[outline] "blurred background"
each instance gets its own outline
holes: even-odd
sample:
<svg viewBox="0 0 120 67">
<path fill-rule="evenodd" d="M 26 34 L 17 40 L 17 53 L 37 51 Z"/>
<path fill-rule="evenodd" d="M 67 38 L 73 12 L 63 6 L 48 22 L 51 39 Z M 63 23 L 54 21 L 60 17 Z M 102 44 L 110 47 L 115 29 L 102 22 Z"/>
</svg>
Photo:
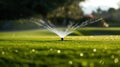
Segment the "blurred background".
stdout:
<svg viewBox="0 0 120 67">
<path fill-rule="evenodd" d="M 102 28 L 115 27 L 119 28 L 120 26 L 120 18 L 119 20 L 120 12 L 120 0 L 110 0 L 108 3 L 108 0 L 0 0 L 0 31 L 20 30 L 22 30 L 35 29 L 40 28 L 30 21 L 30 18 L 37 18 L 50 20 L 52 22 L 58 25 L 62 23 L 65 24 L 68 22 L 72 21 L 74 22 L 78 22 L 80 23 L 86 20 L 93 19 L 103 18 L 104 19 L 98 22 L 87 26 L 88 27 L 98 27 Z"/>
</svg>

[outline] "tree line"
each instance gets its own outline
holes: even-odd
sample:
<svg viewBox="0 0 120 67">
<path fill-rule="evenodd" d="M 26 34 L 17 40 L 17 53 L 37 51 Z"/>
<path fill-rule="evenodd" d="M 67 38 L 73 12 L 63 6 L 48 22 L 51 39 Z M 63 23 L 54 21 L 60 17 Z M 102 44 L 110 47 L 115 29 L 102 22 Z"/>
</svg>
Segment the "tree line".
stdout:
<svg viewBox="0 0 120 67">
<path fill-rule="evenodd" d="M 97 17 L 101 17 L 105 19 L 108 24 L 110 24 L 110 26 L 117 27 L 119 27 L 120 25 L 120 18 L 119 20 L 120 14 L 120 8 L 118 9 L 111 8 L 107 11 L 104 11 L 99 8 L 98 10 L 97 8 L 97 12 L 95 12 L 91 13 Z"/>
<path fill-rule="evenodd" d="M 61 16 L 65 14 L 63 13 L 68 14 L 73 13 L 73 12 L 70 11 L 74 11 L 74 14 L 77 12 L 74 10 L 73 9 L 77 9 L 80 10 L 80 9 L 79 7 L 78 9 L 78 4 L 77 5 L 75 4 L 80 2 L 80 1 L 84 1 L 82 0 L 0 0 L 0 19 L 14 19 L 25 18 L 38 15 L 40 16 L 41 15 L 43 17 L 48 17 L 59 16 L 57 15 Z M 71 9 L 69 8 L 73 8 Z M 80 12 L 82 11 L 78 11 Z"/>
<path fill-rule="evenodd" d="M 25 19 L 37 17 L 40 18 L 45 18 L 51 20 L 53 22 L 61 22 L 61 20 L 66 19 L 71 19 L 73 20 L 80 19 L 82 14 L 83 14 L 83 13 L 80 7 L 79 6 L 79 2 L 83 1 L 85 0 L 0 0 L 0 30 L 5 30 L 12 29 L 16 30 L 22 28 L 24 29 L 33 28 L 31 29 L 36 28 L 35 24 L 31 23 L 30 21 L 26 20 Z"/>
</svg>

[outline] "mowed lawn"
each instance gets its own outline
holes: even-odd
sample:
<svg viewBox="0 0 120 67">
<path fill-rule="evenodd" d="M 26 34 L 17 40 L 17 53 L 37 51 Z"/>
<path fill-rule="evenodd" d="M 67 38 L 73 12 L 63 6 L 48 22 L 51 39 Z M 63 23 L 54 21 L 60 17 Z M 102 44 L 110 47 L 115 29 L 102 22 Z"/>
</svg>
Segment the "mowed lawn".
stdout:
<svg viewBox="0 0 120 67">
<path fill-rule="evenodd" d="M 114 35 L 96 36 L 91 36 L 93 35 L 85 36 L 75 36 L 71 35 L 66 37 L 64 41 L 61 41 L 59 37 L 52 33 L 47 31 L 48 30 L 30 30 L 28 31 L 16 31 L 10 32 L 12 31 L 6 32 L 0 32 L 0 67 L 119 67 L 120 65 L 120 36 L 118 35 Z"/>
</svg>

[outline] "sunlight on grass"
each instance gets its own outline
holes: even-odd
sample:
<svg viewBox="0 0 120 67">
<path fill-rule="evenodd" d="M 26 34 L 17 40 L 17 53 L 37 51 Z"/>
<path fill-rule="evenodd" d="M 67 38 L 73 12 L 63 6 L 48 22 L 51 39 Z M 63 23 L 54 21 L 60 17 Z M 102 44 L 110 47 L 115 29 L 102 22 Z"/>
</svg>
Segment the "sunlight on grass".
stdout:
<svg viewBox="0 0 120 67">
<path fill-rule="evenodd" d="M 37 30 L 36 32 L 34 31 L 34 34 L 30 35 L 33 31 L 31 33 L 29 32 L 13 32 L 1 32 L 2 35 L 0 35 L 0 63 L 2 67 L 6 67 L 10 66 L 17 67 L 27 67 L 31 66 L 38 67 L 60 67 L 58 66 L 67 67 L 72 67 L 70 66 L 77 67 L 105 67 L 118 66 L 120 65 L 119 60 L 120 62 L 120 55 L 119 57 L 120 51 L 120 36 L 117 35 L 113 36 L 114 35 L 107 36 L 109 35 L 103 36 L 67 36 L 64 41 L 61 41 L 59 37 L 53 34 L 46 34 L 40 33 L 42 34 L 36 34 Z"/>
</svg>

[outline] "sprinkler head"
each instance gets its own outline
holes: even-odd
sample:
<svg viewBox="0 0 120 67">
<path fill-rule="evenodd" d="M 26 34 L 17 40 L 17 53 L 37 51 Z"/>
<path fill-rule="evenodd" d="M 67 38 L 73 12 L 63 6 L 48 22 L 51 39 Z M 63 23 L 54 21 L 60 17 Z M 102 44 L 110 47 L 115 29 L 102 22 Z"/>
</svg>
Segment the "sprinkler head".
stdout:
<svg viewBox="0 0 120 67">
<path fill-rule="evenodd" d="M 63 39 L 65 38 L 61 38 L 61 41 L 65 40 Z"/>
</svg>

